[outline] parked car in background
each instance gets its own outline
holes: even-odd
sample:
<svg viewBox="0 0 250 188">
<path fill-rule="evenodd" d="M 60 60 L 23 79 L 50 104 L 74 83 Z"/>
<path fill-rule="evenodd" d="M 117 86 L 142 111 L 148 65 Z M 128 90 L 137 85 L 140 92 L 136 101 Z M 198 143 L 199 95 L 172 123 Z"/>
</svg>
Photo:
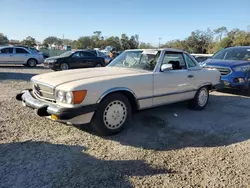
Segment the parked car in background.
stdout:
<svg viewBox="0 0 250 188">
<path fill-rule="evenodd" d="M 197 62 L 201 63 L 210 58 L 214 55 L 212 54 L 191 54 L 197 61 Z"/>
<path fill-rule="evenodd" d="M 39 64 L 43 63 L 44 59 L 43 55 L 33 52 L 32 51 L 22 47 L 14 47 L 9 46 L 5 47 L 0 47 L 0 64 L 22 64 L 26 66 L 33 67 L 34 67 L 38 64 Z"/>
<path fill-rule="evenodd" d="M 203 67 L 209 69 L 216 69 L 220 71 L 222 78 L 222 80 L 227 88 L 232 88 L 245 90 L 250 92 L 250 46 L 240 46 L 236 47 L 231 47 L 223 49 L 214 54 L 211 58 L 207 60 L 203 63 Z"/>
<path fill-rule="evenodd" d="M 68 45 L 63 45 L 62 49 L 64 50 L 68 50 L 68 51 L 72 50 L 72 47 Z"/>
<path fill-rule="evenodd" d="M 27 106 L 37 110 L 36 111 L 39 116 L 48 117 L 56 121 L 74 124 L 84 124 L 88 123 L 98 132 L 102 135 L 111 135 L 122 131 L 131 118 L 131 113 L 139 110 L 182 101 L 189 101 L 189 107 L 197 110 L 201 110 L 205 108 L 209 99 L 209 91 L 220 87 L 220 72 L 216 70 L 212 70 L 204 69 L 186 52 L 174 49 L 165 49 L 159 50 L 157 49 L 147 50 L 138 49 L 125 51 L 112 61 L 107 67 L 86 69 L 70 70 L 59 72 L 46 73 L 32 77 L 32 89 L 24 90 L 15 98 Z"/>
<path fill-rule="evenodd" d="M 92 50 L 88 50 L 97 56 L 98 57 L 103 57 L 105 60 L 106 65 L 107 65 L 114 59 L 108 56 L 108 55 L 104 53 L 99 50 L 94 50 L 96 49 Z"/>
<path fill-rule="evenodd" d="M 15 47 L 22 47 L 27 49 L 33 52 L 39 53 L 39 54 L 43 55 L 44 59 L 48 58 L 49 56 L 49 54 L 42 52 L 38 50 L 34 47 L 25 46 L 21 45 L 19 45 Z"/>
<path fill-rule="evenodd" d="M 51 69 L 56 71 L 61 70 L 73 69 L 78 68 L 83 68 L 98 67 L 102 67 L 106 66 L 105 60 L 104 57 L 99 57 L 94 54 L 91 50 L 77 50 L 75 51 L 68 51 L 64 53 L 59 56 L 52 57 L 45 59 L 44 64 L 44 66 L 51 68 Z"/>
</svg>

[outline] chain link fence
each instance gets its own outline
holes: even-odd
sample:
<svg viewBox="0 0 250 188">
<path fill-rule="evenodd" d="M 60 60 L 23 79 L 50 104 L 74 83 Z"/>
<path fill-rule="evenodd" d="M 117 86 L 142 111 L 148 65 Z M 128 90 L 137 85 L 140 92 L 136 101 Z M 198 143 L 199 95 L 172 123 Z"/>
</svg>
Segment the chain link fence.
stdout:
<svg viewBox="0 0 250 188">
<path fill-rule="evenodd" d="M 39 51 L 43 52 L 43 53 L 47 54 L 51 57 L 56 56 L 58 56 L 67 51 L 69 50 L 65 50 L 51 49 L 40 49 Z"/>
</svg>

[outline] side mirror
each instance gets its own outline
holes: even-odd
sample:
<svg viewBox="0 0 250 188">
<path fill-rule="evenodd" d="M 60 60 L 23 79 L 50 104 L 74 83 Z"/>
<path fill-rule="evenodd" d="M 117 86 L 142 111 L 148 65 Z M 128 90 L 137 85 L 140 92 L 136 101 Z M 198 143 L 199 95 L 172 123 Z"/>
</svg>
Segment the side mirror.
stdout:
<svg viewBox="0 0 250 188">
<path fill-rule="evenodd" d="M 163 64 L 161 67 L 161 71 L 164 72 L 168 70 L 172 70 L 173 68 L 172 64 Z"/>
</svg>

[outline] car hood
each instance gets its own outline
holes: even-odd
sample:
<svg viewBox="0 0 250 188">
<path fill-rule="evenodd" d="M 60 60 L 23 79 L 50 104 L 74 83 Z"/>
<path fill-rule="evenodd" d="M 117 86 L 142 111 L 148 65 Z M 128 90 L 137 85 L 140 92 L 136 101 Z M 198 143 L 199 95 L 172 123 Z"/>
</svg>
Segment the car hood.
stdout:
<svg viewBox="0 0 250 188">
<path fill-rule="evenodd" d="M 86 83 L 100 80 L 102 81 L 106 79 L 113 79 L 118 78 L 129 75 L 143 74 L 147 74 L 150 73 L 149 71 L 139 70 L 134 69 L 130 68 L 107 67 L 102 67 L 104 68 L 96 68 L 78 69 L 70 70 L 55 72 L 48 73 L 37 75 L 30 79 L 34 82 L 41 83 L 52 86 L 53 87 L 57 87 L 60 85 L 68 83 L 77 81 L 82 80 L 83 83 Z"/>
<path fill-rule="evenodd" d="M 228 60 L 212 59 L 208 59 L 202 63 L 203 65 L 208 66 L 218 66 L 233 67 L 243 65 L 250 65 L 250 62 L 248 61 L 242 61 Z"/>
<path fill-rule="evenodd" d="M 46 60 L 51 60 L 64 58 L 66 57 L 58 56 L 54 56 L 52 57 L 46 58 Z"/>
</svg>

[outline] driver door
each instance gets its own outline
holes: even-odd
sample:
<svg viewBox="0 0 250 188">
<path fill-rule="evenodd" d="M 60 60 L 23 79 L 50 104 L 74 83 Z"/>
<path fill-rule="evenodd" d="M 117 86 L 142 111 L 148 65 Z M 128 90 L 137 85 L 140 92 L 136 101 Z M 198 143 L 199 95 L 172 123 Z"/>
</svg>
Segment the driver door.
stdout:
<svg viewBox="0 0 250 188">
<path fill-rule="evenodd" d="M 192 74 L 187 68 L 187 66 L 182 52 L 177 52 L 165 51 L 163 59 L 162 64 L 168 64 L 174 62 L 175 62 L 175 66 L 172 70 L 168 70 L 164 72 L 160 71 L 154 73 L 154 92 L 153 105 L 155 106 L 182 101 L 193 98 L 196 92 L 195 87 L 193 84 L 193 80 L 194 76 Z"/>
</svg>

